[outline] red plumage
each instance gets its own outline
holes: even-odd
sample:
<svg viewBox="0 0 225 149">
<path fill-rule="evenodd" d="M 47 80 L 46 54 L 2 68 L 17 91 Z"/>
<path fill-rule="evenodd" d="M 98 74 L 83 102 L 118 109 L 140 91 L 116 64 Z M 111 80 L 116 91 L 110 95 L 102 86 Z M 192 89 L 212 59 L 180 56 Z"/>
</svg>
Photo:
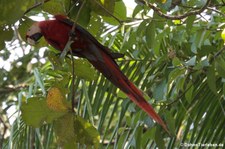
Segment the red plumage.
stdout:
<svg viewBox="0 0 225 149">
<path fill-rule="evenodd" d="M 128 79 L 121 71 L 113 58 L 120 57 L 117 55 L 113 55 L 108 48 L 102 45 L 88 32 L 78 25 L 76 25 L 74 41 L 71 46 L 73 53 L 78 56 L 86 58 L 94 67 L 98 70 L 109 80 L 116 86 L 121 89 L 125 93 L 126 93 L 129 98 L 149 115 L 153 119 L 158 123 L 168 132 L 167 127 L 163 121 L 160 117 L 154 110 L 150 104 L 145 100 L 143 95 L 141 91 L 130 81 Z M 48 43 L 57 49 L 63 51 L 69 39 L 69 35 L 72 28 L 73 22 L 69 20 L 65 17 L 60 15 L 56 15 L 54 20 L 50 20 L 38 22 L 38 25 L 40 29 L 42 34 Z"/>
</svg>

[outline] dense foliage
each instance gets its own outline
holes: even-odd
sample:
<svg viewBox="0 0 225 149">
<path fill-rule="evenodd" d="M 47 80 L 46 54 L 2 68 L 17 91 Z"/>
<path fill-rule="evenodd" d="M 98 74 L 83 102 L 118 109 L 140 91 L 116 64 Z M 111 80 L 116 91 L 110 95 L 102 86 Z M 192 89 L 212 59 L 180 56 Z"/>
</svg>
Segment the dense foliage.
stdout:
<svg viewBox="0 0 225 149">
<path fill-rule="evenodd" d="M 120 0 L 31 0 L 2 0 L 0 6 L 1 13 L 0 18 L 0 102 L 0 148 L 54 148 L 62 146 L 66 148 L 112 148 L 177 148 L 190 145 L 195 146 L 216 146 L 221 148 L 225 146 L 225 97 L 225 48 L 221 33 L 225 26 L 225 2 L 221 0 L 136 0 L 131 15 L 127 4 Z M 152 121 L 148 115 L 134 105 L 127 97 L 100 74 L 85 60 L 80 58 L 71 59 L 70 55 L 60 59 L 60 54 L 54 49 L 45 43 L 44 39 L 33 48 L 25 42 L 26 31 L 34 21 L 35 18 L 44 19 L 49 19 L 55 14 L 64 14 L 84 27 L 100 42 L 114 51 L 122 53 L 126 56 L 117 60 L 121 69 L 131 81 L 149 96 L 148 100 L 165 121 L 171 133 L 167 134 L 160 126 Z M 71 98 L 75 99 L 75 113 L 71 113 Z M 14 117 L 15 121 L 8 123 Z"/>
</svg>

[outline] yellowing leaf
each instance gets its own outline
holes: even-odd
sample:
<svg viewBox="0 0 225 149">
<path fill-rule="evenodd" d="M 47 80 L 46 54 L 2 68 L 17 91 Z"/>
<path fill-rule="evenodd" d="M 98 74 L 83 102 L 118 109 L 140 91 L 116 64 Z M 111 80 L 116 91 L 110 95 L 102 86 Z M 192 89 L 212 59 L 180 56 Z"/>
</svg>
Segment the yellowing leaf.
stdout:
<svg viewBox="0 0 225 149">
<path fill-rule="evenodd" d="M 69 107 L 66 102 L 66 98 L 65 97 L 60 89 L 56 87 L 53 87 L 49 89 L 47 97 L 47 104 L 50 109 L 56 111 L 68 111 Z"/>
<path fill-rule="evenodd" d="M 180 25 L 181 24 L 181 20 L 173 20 L 173 23 L 176 25 Z"/>
</svg>

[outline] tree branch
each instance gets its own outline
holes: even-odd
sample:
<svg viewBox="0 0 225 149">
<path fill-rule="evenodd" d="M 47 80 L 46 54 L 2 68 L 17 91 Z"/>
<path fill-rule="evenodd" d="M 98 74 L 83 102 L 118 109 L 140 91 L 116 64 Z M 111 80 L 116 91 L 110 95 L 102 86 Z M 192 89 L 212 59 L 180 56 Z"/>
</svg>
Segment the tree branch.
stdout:
<svg viewBox="0 0 225 149">
<path fill-rule="evenodd" d="M 19 85 L 21 86 L 10 87 L 0 88 L 0 95 L 3 94 L 7 94 L 13 92 L 18 91 L 22 89 L 28 87 L 25 85 Z"/>
<path fill-rule="evenodd" d="M 142 0 L 143 3 L 152 9 L 160 16 L 167 19 L 174 20 L 178 20 L 183 19 L 187 17 L 192 15 L 196 15 L 201 13 L 210 5 L 211 1 L 212 0 L 207 0 L 206 4 L 201 8 L 197 10 L 195 10 L 185 13 L 184 14 L 175 16 L 166 14 L 161 11 L 161 9 L 155 6 L 151 3 L 149 3 L 145 0 Z"/>
<path fill-rule="evenodd" d="M 216 9 L 209 7 L 206 8 L 208 9 L 222 15 L 224 18 L 225 16 L 225 14 L 222 12 Z"/>
</svg>

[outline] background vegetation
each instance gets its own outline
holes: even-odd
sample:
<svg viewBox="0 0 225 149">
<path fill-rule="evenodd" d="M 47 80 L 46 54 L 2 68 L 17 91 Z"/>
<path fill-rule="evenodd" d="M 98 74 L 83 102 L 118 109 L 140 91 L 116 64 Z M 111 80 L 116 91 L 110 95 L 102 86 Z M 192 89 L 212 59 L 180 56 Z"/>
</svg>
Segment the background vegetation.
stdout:
<svg viewBox="0 0 225 149">
<path fill-rule="evenodd" d="M 127 13 L 128 5 L 120 0 L 32 0 L 20 0 L 20 2 L 12 0 L 2 0 L 0 6 L 0 72 L 0 148 L 56 148 L 62 146 L 66 148 L 113 148 L 178 148 L 188 144 L 215 145 L 219 148 L 224 147 L 225 137 L 225 101 L 224 97 L 225 91 L 225 66 L 224 43 L 221 37 L 221 33 L 225 26 L 225 2 L 221 0 L 169 0 L 165 1 L 147 0 L 137 0 L 131 14 Z M 71 59 L 67 56 L 64 61 L 59 59 L 59 54 L 42 40 L 37 46 L 31 47 L 25 41 L 26 30 L 34 22 L 31 18 L 37 17 L 48 19 L 55 14 L 63 14 L 75 20 L 92 34 L 96 39 L 116 52 L 124 53 L 125 57 L 117 60 L 122 70 L 130 79 L 136 85 L 150 97 L 149 101 L 163 118 L 168 125 L 171 135 L 167 134 L 162 128 L 151 120 L 148 115 L 138 108 L 122 93 L 99 73 L 93 69 L 87 61 L 80 59 L 75 59 L 75 82 L 73 87 Z M 70 101 L 73 92 L 75 95 L 76 114 L 65 112 L 64 107 L 68 107 L 66 100 Z M 50 110 L 46 105 L 46 98 L 53 96 L 63 102 L 49 101 L 57 104 Z"/>
</svg>

